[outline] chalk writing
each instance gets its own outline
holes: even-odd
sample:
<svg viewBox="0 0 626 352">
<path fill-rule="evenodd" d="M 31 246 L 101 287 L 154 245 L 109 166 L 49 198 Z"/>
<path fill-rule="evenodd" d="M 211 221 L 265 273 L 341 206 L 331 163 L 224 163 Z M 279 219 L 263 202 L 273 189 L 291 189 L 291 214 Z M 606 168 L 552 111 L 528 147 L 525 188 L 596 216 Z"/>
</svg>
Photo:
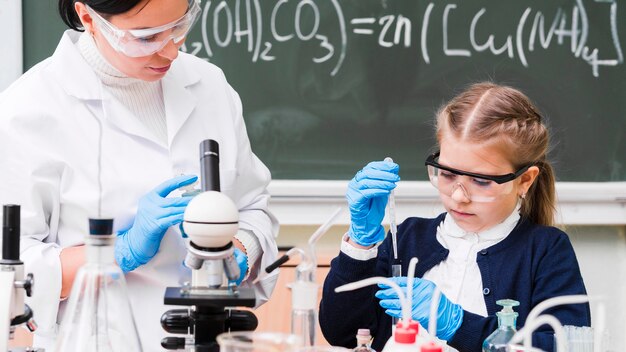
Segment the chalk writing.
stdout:
<svg viewBox="0 0 626 352">
<path fill-rule="evenodd" d="M 435 52 L 438 56 L 468 58 L 479 53 L 486 53 L 517 61 L 523 68 L 541 63 L 529 61 L 528 55 L 539 50 L 547 51 L 556 46 L 567 46 L 573 58 L 582 60 L 590 66 L 590 72 L 595 78 L 600 76 L 601 68 L 621 65 L 624 61 L 617 25 L 617 1 L 596 1 L 586 4 L 581 0 L 574 0 L 569 7 L 559 7 L 551 14 L 529 7 L 520 12 L 500 13 L 483 6 L 468 18 L 467 11 L 459 11 L 467 4 L 431 2 L 426 5 L 423 12 L 410 14 L 390 13 L 378 16 L 357 17 L 347 18 L 340 0 L 231 0 L 208 0 L 203 3 L 200 24 L 201 40 L 188 42 L 181 49 L 211 61 L 216 50 L 236 45 L 244 46 L 252 62 L 269 62 L 281 59 L 275 52 L 276 47 L 292 41 L 306 42 L 315 46 L 315 53 L 310 59 L 312 63 L 329 65 L 329 75 L 336 76 L 350 52 L 350 41 L 356 38 L 372 38 L 380 48 L 408 48 L 418 45 L 420 55 L 415 58 L 429 65 Z M 594 46 L 590 39 L 590 26 L 586 6 L 594 6 L 594 10 L 600 10 L 609 28 L 607 33 L 595 33 L 594 38 L 609 36 L 612 48 Z M 509 34 L 500 28 L 494 28 L 492 19 L 507 15 L 515 26 Z M 381 12 L 387 11 L 393 0 L 381 2 Z M 453 37 L 464 38 L 465 42 L 451 44 L 449 39 Z M 441 31 L 442 35 L 430 35 L 434 30 Z M 412 36 L 414 24 L 419 35 Z"/>
</svg>

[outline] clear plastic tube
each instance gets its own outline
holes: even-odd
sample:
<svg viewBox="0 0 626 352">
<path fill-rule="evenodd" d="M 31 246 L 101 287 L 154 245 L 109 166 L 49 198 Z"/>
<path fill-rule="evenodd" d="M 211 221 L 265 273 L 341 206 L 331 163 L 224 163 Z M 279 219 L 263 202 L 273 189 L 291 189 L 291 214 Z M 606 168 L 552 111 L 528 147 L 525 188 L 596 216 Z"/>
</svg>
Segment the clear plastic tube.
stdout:
<svg viewBox="0 0 626 352">
<path fill-rule="evenodd" d="M 557 343 L 557 352 L 567 352 L 566 345 L 566 339 L 564 330 L 558 319 L 551 315 L 546 314 L 535 317 L 533 320 L 527 320 L 525 326 L 516 333 L 511 339 L 510 344 L 513 345 L 523 340 L 524 348 L 532 348 L 532 332 L 536 329 L 545 324 L 550 325 L 555 332 L 555 336 Z"/>
<path fill-rule="evenodd" d="M 408 303 L 407 299 L 404 293 L 400 287 L 394 282 L 387 278 L 383 277 L 371 277 L 366 279 L 346 284 L 335 288 L 335 292 L 339 293 L 340 292 L 350 291 L 371 285 L 376 285 L 381 283 L 389 286 L 396 291 L 402 308 L 403 326 L 409 328 L 409 323 L 411 316 L 411 308 Z"/>
</svg>

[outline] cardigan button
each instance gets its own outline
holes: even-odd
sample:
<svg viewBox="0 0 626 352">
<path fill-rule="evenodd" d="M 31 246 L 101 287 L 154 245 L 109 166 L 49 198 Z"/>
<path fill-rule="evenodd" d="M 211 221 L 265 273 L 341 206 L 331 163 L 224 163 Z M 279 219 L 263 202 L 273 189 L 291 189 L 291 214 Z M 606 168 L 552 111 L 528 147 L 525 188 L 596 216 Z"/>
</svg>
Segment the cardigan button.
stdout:
<svg viewBox="0 0 626 352">
<path fill-rule="evenodd" d="M 484 256 L 488 254 L 488 251 L 486 250 L 482 250 L 481 249 L 480 254 Z"/>
<path fill-rule="evenodd" d="M 485 296 L 490 294 L 490 289 L 488 288 L 484 288 L 483 291 L 483 293 Z"/>
</svg>

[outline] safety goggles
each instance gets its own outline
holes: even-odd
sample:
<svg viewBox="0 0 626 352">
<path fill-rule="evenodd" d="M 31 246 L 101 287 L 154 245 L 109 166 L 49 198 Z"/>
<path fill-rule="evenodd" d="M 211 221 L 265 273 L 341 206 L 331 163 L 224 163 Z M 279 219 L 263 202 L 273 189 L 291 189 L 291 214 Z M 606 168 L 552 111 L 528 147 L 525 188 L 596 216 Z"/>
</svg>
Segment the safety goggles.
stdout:
<svg viewBox="0 0 626 352">
<path fill-rule="evenodd" d="M 105 19 L 87 5 L 85 7 L 110 45 L 117 51 L 129 57 L 139 57 L 151 55 L 161 50 L 172 40 L 176 43 L 181 42 L 187 35 L 197 20 L 200 10 L 199 0 L 189 0 L 189 6 L 187 12 L 182 17 L 175 21 L 158 27 L 126 30 L 120 29 Z"/>
<path fill-rule="evenodd" d="M 487 175 L 469 172 L 464 171 L 440 165 L 438 161 L 440 153 L 436 152 L 428 157 L 425 163 L 427 167 L 430 183 L 443 194 L 447 196 L 452 196 L 456 189 L 461 188 L 466 198 L 474 202 L 493 202 L 499 197 L 510 194 L 514 187 L 513 183 L 510 182 L 522 175 L 532 164 L 524 167 L 515 172 L 504 175 Z"/>
</svg>

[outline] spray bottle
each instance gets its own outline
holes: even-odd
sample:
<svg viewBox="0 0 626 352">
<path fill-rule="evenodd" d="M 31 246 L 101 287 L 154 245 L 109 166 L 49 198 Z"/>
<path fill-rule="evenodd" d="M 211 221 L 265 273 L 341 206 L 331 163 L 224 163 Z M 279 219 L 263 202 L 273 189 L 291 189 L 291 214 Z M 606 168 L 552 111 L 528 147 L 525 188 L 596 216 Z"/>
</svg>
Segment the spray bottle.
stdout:
<svg viewBox="0 0 626 352">
<path fill-rule="evenodd" d="M 315 274 L 317 267 L 317 262 L 315 252 L 315 244 L 320 237 L 328 230 L 342 209 L 338 208 L 323 225 L 316 230 L 309 239 L 307 248 L 304 250 L 297 247 L 292 248 L 284 255 L 265 269 L 266 273 L 270 273 L 281 265 L 285 263 L 295 254 L 299 254 L 301 258 L 301 262 L 296 268 L 296 277 L 294 282 L 289 285 L 292 291 L 291 333 L 302 337 L 303 342 L 303 346 L 315 346 L 318 298 L 318 285 L 315 279 Z"/>
<path fill-rule="evenodd" d="M 504 308 L 501 311 L 496 313 L 498 320 L 498 329 L 496 330 L 485 339 L 482 349 L 483 352 L 506 352 L 507 345 L 516 332 L 516 320 L 518 313 L 514 312 L 512 308 L 519 305 L 519 302 L 511 299 L 504 299 L 496 301 L 496 303 Z"/>
</svg>

